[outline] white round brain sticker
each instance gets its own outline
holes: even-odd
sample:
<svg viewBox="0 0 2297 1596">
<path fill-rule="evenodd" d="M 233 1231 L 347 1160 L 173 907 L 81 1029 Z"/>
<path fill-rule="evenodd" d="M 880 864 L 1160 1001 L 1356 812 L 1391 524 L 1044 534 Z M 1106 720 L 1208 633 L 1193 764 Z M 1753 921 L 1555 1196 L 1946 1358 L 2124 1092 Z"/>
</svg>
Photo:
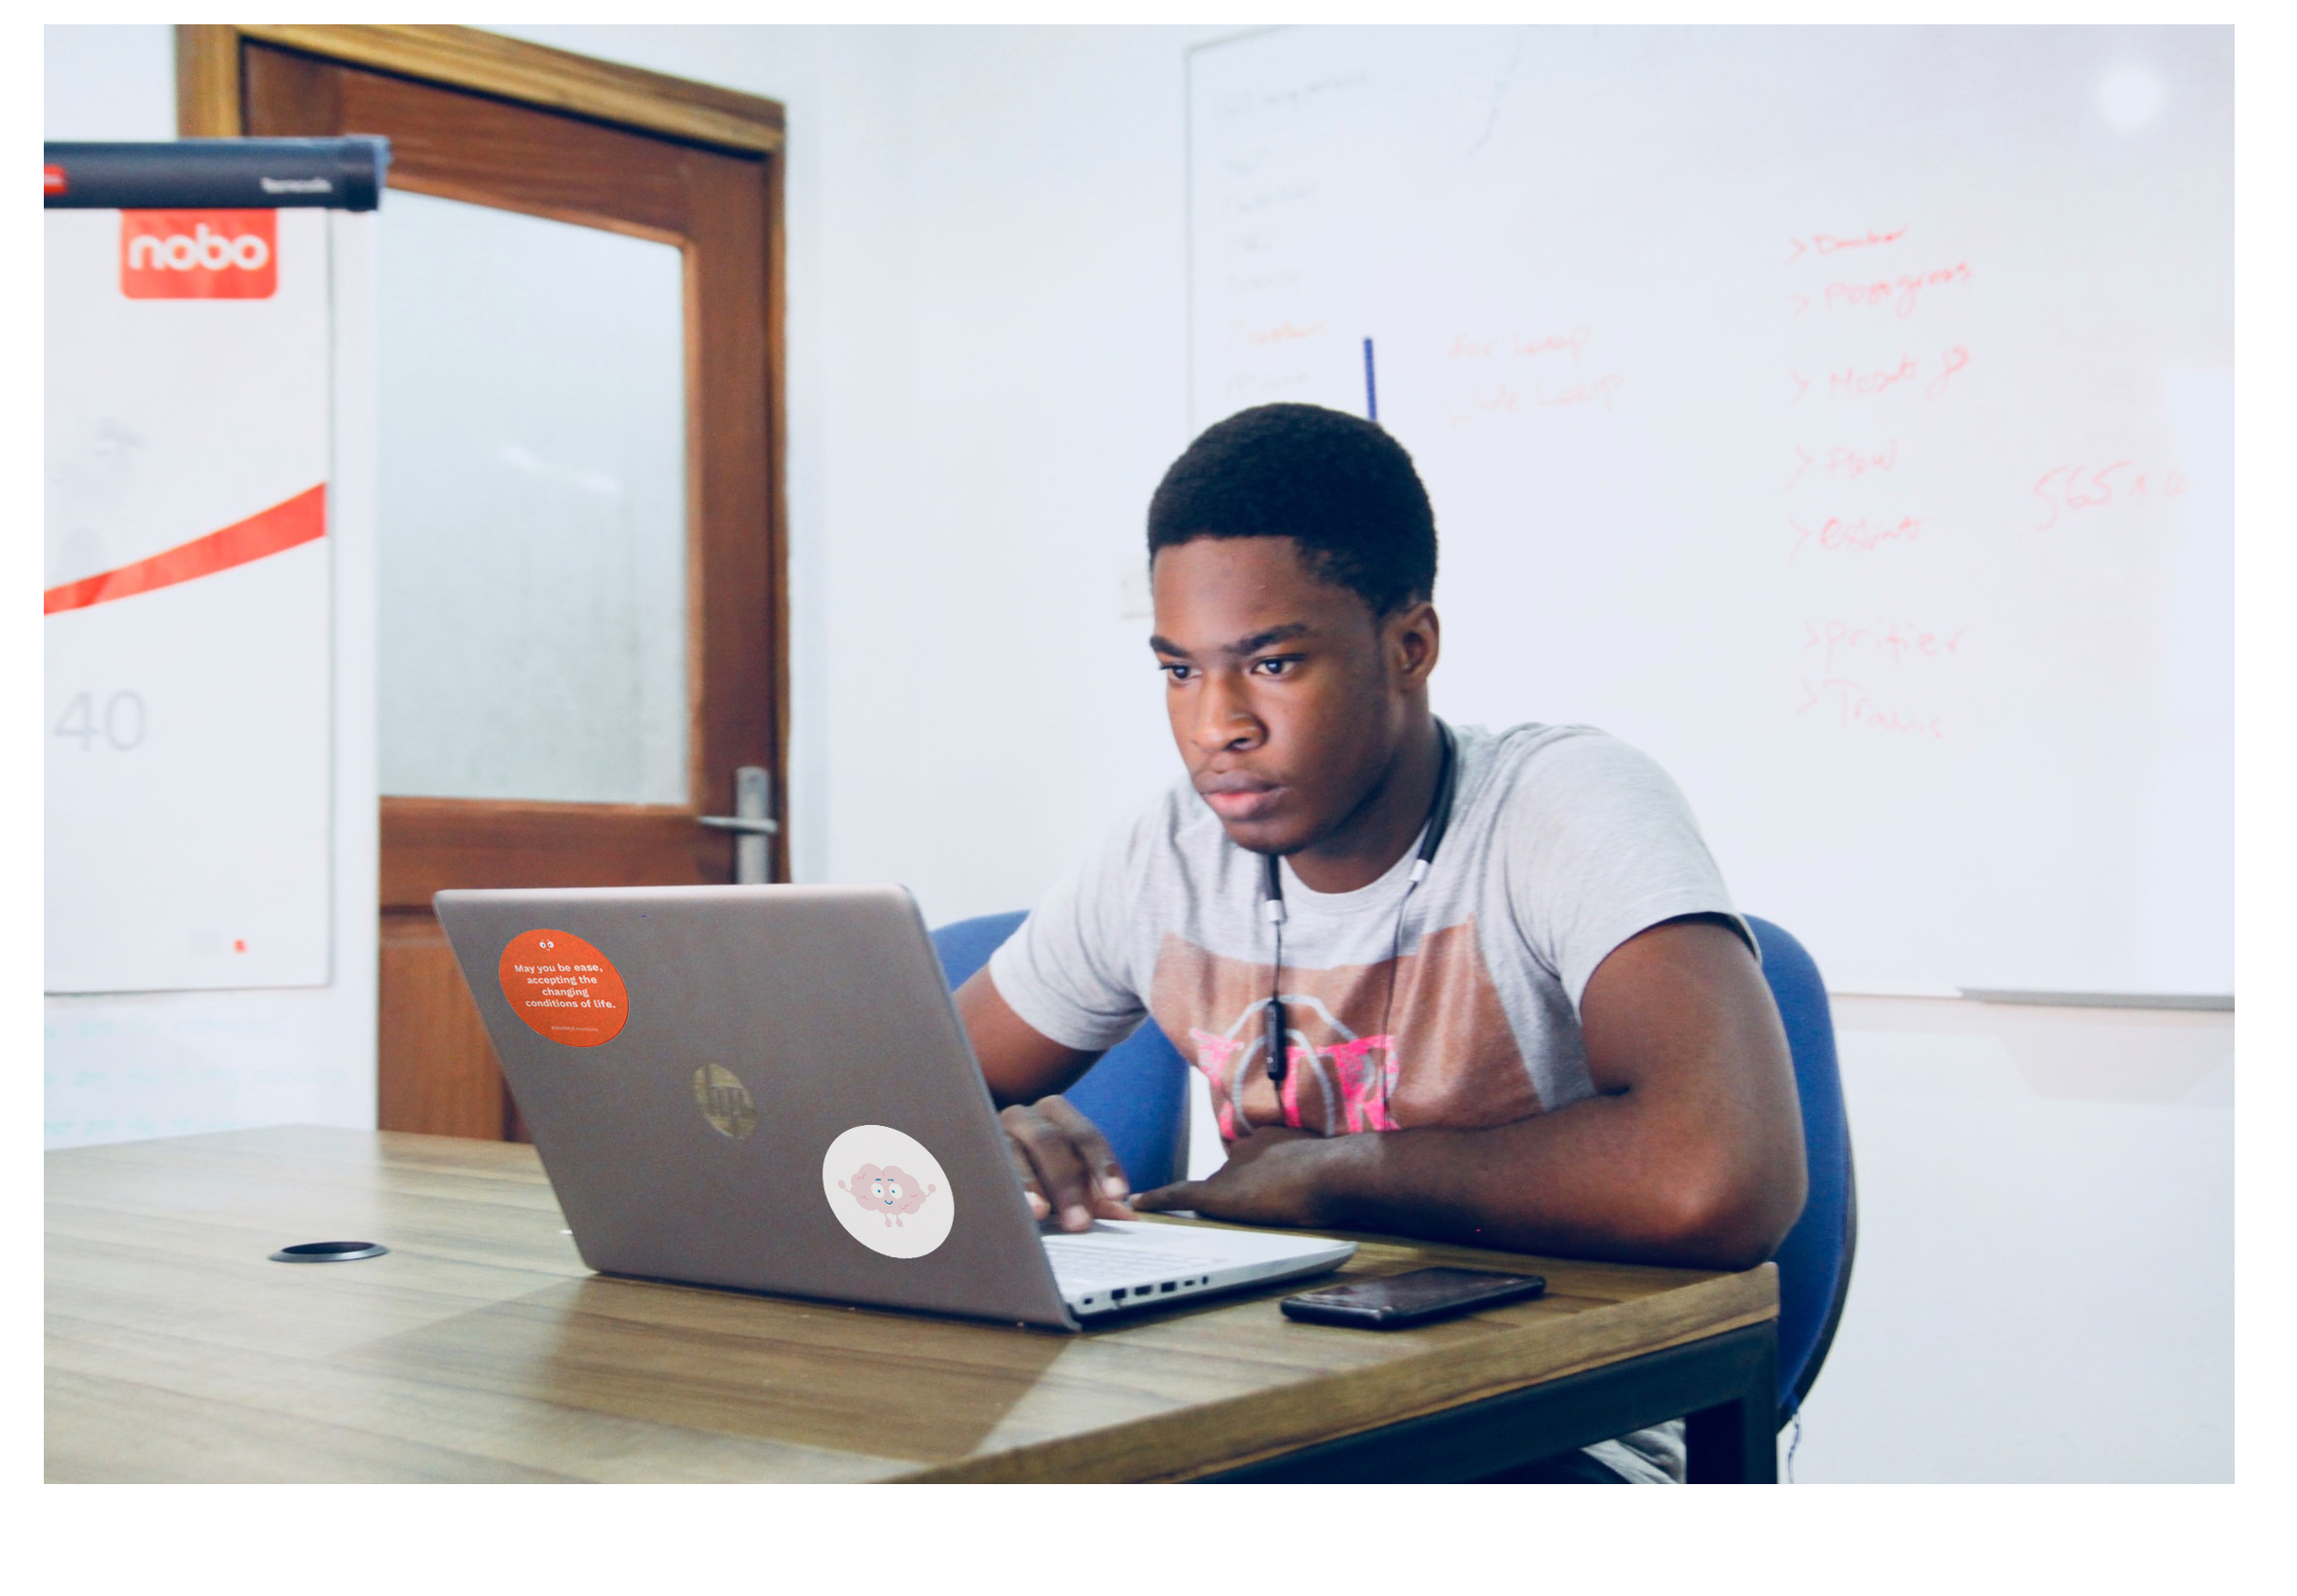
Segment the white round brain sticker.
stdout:
<svg viewBox="0 0 2297 1596">
<path fill-rule="evenodd" d="M 833 1141 L 823 1160 L 823 1192 L 833 1214 L 856 1240 L 885 1256 L 916 1258 L 934 1251 L 949 1235 L 954 1219 L 954 1197 L 940 1165 L 920 1142 L 896 1129 L 875 1124 L 852 1127 Z"/>
</svg>

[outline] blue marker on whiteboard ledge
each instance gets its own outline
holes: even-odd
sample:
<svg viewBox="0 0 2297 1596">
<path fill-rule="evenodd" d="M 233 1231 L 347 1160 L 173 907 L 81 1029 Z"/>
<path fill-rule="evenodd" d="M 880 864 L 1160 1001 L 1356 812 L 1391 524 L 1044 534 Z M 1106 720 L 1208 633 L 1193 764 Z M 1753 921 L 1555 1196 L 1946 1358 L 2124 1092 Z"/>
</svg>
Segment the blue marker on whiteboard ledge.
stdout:
<svg viewBox="0 0 2297 1596">
<path fill-rule="evenodd" d="M 1363 341 L 1367 419 L 1377 423 L 1376 384 L 1375 380 L 1373 343 L 1371 338 L 1366 337 Z"/>
</svg>

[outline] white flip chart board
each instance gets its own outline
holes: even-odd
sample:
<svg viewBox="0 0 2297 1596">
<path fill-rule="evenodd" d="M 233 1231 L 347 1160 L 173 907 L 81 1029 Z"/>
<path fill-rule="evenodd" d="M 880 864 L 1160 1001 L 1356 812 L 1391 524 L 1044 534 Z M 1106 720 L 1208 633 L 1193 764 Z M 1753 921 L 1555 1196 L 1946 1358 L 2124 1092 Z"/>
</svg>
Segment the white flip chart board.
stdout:
<svg viewBox="0 0 2297 1596">
<path fill-rule="evenodd" d="M 82 993 L 325 985 L 331 978 L 332 592 L 326 491 L 332 469 L 328 210 L 123 210 L 55 209 L 45 213 L 45 991 Z"/>
<path fill-rule="evenodd" d="M 1795 931 L 1838 990 L 2231 993 L 2232 33 L 2229 28 L 1557 28 L 1281 29 L 1200 48 L 1189 59 L 1192 424 L 1275 399 L 1366 411 L 1368 339 L 1378 418 L 1411 452 L 1435 501 L 1440 540 L 1439 712 L 1463 723 L 1591 722 L 1651 751 L 1686 788 L 1740 905 Z"/>
</svg>

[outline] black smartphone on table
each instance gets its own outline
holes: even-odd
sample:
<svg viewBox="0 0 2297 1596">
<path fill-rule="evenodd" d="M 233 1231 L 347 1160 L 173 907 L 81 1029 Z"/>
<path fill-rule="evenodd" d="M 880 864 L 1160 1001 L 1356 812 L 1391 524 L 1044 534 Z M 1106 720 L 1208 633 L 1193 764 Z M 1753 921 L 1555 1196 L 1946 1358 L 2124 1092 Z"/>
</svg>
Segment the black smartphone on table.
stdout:
<svg viewBox="0 0 2297 1596">
<path fill-rule="evenodd" d="M 1543 1276 L 1434 1266 L 1394 1276 L 1325 1288 L 1284 1298 L 1279 1305 L 1287 1317 L 1306 1322 L 1377 1329 L 1403 1328 L 1541 1295 L 1548 1284 Z"/>
</svg>

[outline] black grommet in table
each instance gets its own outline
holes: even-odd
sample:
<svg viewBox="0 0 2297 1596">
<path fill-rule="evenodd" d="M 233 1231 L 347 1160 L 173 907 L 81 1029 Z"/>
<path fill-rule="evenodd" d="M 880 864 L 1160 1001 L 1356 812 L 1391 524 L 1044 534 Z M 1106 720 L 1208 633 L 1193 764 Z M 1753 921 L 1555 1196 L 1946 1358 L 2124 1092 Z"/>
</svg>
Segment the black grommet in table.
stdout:
<svg viewBox="0 0 2297 1596">
<path fill-rule="evenodd" d="M 312 1262 L 350 1261 L 387 1254 L 388 1249 L 381 1244 L 361 1241 L 333 1241 L 301 1244 L 285 1247 L 269 1254 L 272 1261 L 306 1263 Z"/>
</svg>

